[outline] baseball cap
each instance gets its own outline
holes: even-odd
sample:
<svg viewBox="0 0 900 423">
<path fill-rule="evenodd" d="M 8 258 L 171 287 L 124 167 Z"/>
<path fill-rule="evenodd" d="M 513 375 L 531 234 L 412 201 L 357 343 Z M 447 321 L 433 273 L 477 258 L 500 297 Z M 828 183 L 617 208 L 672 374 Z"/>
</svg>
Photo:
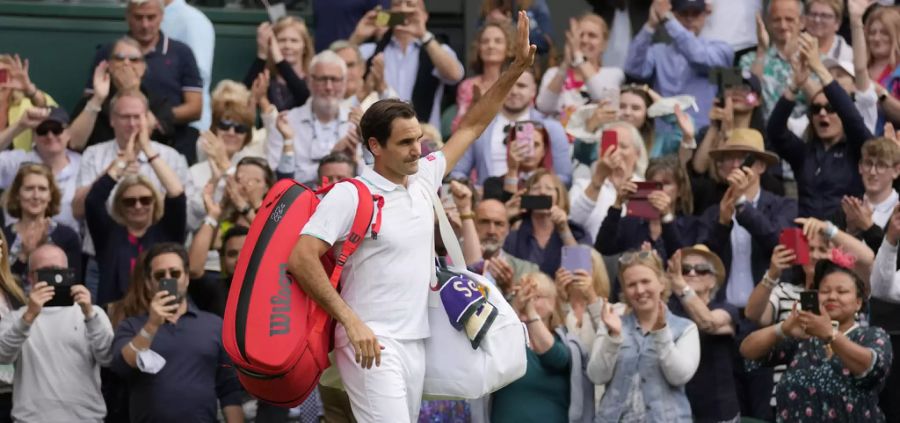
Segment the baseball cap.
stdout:
<svg viewBox="0 0 900 423">
<path fill-rule="evenodd" d="M 41 122 L 42 124 L 46 122 L 51 121 L 56 122 L 64 126 L 69 124 L 70 121 L 68 113 L 63 109 L 59 107 L 51 107 L 49 115 Z"/>
<path fill-rule="evenodd" d="M 851 62 L 845 61 L 841 61 L 831 57 L 827 57 L 822 60 L 822 64 L 828 69 L 832 68 L 837 67 L 841 69 L 855 79 L 855 71 L 854 66 Z"/>
<path fill-rule="evenodd" d="M 673 12 L 696 11 L 701 11 L 701 12 L 706 10 L 706 5 L 705 0 L 671 0 L 672 8 Z"/>
</svg>

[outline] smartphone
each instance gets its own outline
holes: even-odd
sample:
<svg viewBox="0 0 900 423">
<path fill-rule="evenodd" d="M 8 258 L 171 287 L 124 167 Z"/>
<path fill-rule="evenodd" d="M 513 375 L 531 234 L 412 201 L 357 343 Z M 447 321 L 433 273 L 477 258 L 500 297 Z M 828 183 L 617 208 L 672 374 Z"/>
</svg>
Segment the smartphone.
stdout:
<svg viewBox="0 0 900 423">
<path fill-rule="evenodd" d="M 801 228 L 792 228 L 783 229 L 779 238 L 779 243 L 795 252 L 796 257 L 792 264 L 797 265 L 805 265 L 809 263 L 809 244 Z"/>
<path fill-rule="evenodd" d="M 527 210 L 549 210 L 552 206 L 552 197 L 544 195 L 526 195 L 521 197 L 520 208 Z"/>
<path fill-rule="evenodd" d="M 0 83 L 4 83 L 8 82 L 8 69 L 0 69 Z"/>
<path fill-rule="evenodd" d="M 591 247 L 584 245 L 578 245 L 574 246 L 562 246 L 561 264 L 561 268 L 565 269 L 571 272 L 575 272 L 577 270 L 583 270 L 592 275 Z"/>
<path fill-rule="evenodd" d="M 820 314 L 818 294 L 817 290 L 808 290 L 800 293 L 801 310 L 811 312 L 815 314 Z"/>
<path fill-rule="evenodd" d="M 606 155 L 606 153 L 610 148 L 618 146 L 618 133 L 614 130 L 603 130 L 601 138 L 600 158 Z"/>
<path fill-rule="evenodd" d="M 54 287 L 55 293 L 52 299 L 44 305 L 48 307 L 62 307 L 74 305 L 74 300 L 71 294 L 71 287 L 76 284 L 75 279 L 74 270 L 70 269 L 39 269 L 36 271 L 37 281 L 41 282 L 45 282 Z"/>
<path fill-rule="evenodd" d="M 158 291 L 167 291 L 169 295 L 175 296 L 177 300 L 178 294 L 178 283 L 177 279 L 173 278 L 165 278 L 158 281 L 159 286 L 158 287 Z"/>
<path fill-rule="evenodd" d="M 515 145 L 517 149 L 523 150 L 524 157 L 534 157 L 534 136 L 535 128 L 533 123 L 527 122 L 523 123 L 516 123 L 515 130 Z"/>
<path fill-rule="evenodd" d="M 709 82 L 717 86 L 717 97 L 720 101 L 719 105 L 724 106 L 725 92 L 728 88 L 730 88 L 741 85 L 743 81 L 740 70 L 729 67 L 717 67 L 712 69 L 709 74 Z"/>
<path fill-rule="evenodd" d="M 756 157 L 752 154 L 749 154 L 741 164 L 741 168 L 747 167 L 750 168 L 754 165 L 756 161 Z"/>
<path fill-rule="evenodd" d="M 651 192 L 657 191 L 662 189 L 662 184 L 659 182 L 636 182 L 637 187 L 636 192 L 628 199 L 626 215 L 652 220 L 661 218 L 660 212 L 650 204 L 648 197 Z"/>
<path fill-rule="evenodd" d="M 609 106 L 615 109 L 615 110 L 619 110 L 620 102 L 620 89 L 617 85 L 616 87 L 602 87 L 600 94 L 600 98 L 609 102 Z"/>
<path fill-rule="evenodd" d="M 267 12 L 270 22 L 273 24 L 277 23 L 279 19 L 287 15 L 286 7 L 284 3 L 272 4 L 267 0 L 261 0 L 262 3 Z"/>
<path fill-rule="evenodd" d="M 396 12 L 392 11 L 382 10 L 377 13 L 375 22 L 377 26 L 385 28 L 386 27 L 392 27 L 404 24 L 406 19 L 406 14 L 403 12 Z"/>
</svg>

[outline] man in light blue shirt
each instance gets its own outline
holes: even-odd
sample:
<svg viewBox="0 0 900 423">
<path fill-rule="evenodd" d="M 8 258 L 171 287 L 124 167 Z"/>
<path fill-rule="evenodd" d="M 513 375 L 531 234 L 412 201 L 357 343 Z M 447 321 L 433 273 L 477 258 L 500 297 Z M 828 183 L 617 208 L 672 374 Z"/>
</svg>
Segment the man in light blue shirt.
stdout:
<svg viewBox="0 0 900 423">
<path fill-rule="evenodd" d="M 640 79 L 652 79 L 653 88 L 664 97 L 668 97 L 685 94 L 695 97 L 699 110 L 688 110 L 698 129 L 709 124 L 708 114 L 716 93 L 716 86 L 708 81 L 709 70 L 718 67 L 728 67 L 732 65 L 734 53 L 732 47 L 725 42 L 701 38 L 698 35 L 703 28 L 708 14 L 704 0 L 674 0 L 670 1 L 655 0 L 651 8 L 648 22 L 631 43 L 624 69 L 628 76 Z M 669 43 L 651 44 L 654 33 L 661 25 L 673 40 Z"/>
<path fill-rule="evenodd" d="M 190 125 L 202 132 L 210 128 L 211 116 L 211 108 L 210 89 L 215 43 L 215 31 L 212 23 L 199 9 L 187 4 L 185 0 L 164 0 L 165 5 L 161 30 L 169 36 L 186 44 L 190 47 L 194 55 L 203 83 L 203 106 L 201 118 Z"/>
<path fill-rule="evenodd" d="M 391 28 L 378 43 L 363 44 L 360 48 L 363 57 L 367 59 L 380 52 L 384 55 L 385 78 L 389 86 L 395 89 L 400 99 L 412 103 L 420 121 L 427 122 L 440 130 L 441 101 L 445 85 L 452 85 L 462 81 L 464 74 L 464 67 L 450 47 L 439 42 L 426 26 L 428 17 L 423 0 L 391 0 L 391 12 L 402 12 L 408 14 L 405 23 Z M 371 19 L 364 17 L 352 39 L 373 34 L 377 28 L 372 14 Z"/>
</svg>

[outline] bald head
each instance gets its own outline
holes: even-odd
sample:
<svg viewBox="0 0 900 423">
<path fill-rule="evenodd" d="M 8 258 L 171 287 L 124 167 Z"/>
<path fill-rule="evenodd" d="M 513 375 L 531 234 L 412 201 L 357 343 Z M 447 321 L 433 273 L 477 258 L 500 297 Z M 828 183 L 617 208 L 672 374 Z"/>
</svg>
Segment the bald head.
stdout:
<svg viewBox="0 0 900 423">
<path fill-rule="evenodd" d="M 33 272 L 39 269 L 48 268 L 69 268 L 68 260 L 64 251 L 56 245 L 47 243 L 38 247 L 29 255 L 28 260 L 29 271 Z"/>
<path fill-rule="evenodd" d="M 509 232 L 509 226 L 506 207 L 503 203 L 495 199 L 485 199 L 476 206 L 475 213 L 475 217 L 476 229 L 482 246 L 488 243 L 496 244 L 502 246 Z"/>
</svg>

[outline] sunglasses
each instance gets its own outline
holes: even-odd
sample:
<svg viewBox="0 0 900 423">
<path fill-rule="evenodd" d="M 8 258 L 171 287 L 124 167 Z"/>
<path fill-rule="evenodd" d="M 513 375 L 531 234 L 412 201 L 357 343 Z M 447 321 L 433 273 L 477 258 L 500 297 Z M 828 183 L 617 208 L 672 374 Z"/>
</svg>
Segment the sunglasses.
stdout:
<svg viewBox="0 0 900 423">
<path fill-rule="evenodd" d="M 175 279 L 180 279 L 184 271 L 180 269 L 171 268 L 173 269 L 161 269 L 153 272 L 152 275 L 153 279 L 157 282 L 168 277 Z"/>
<path fill-rule="evenodd" d="M 831 104 L 810 104 L 810 112 L 814 115 L 820 114 L 822 110 L 829 114 L 835 113 L 835 111 Z"/>
<path fill-rule="evenodd" d="M 39 125 L 34 131 L 37 136 L 45 136 L 52 132 L 54 135 L 59 136 L 63 132 L 65 128 L 60 124 L 56 122 L 51 122 Z"/>
<path fill-rule="evenodd" d="M 248 126 L 231 120 L 223 119 L 218 122 L 217 126 L 218 130 L 227 131 L 233 128 L 235 133 L 240 134 L 244 134 L 248 132 Z"/>
<path fill-rule="evenodd" d="M 144 61 L 143 56 L 135 55 L 127 55 L 120 53 L 115 53 L 112 57 L 113 60 L 117 62 L 123 62 L 140 63 Z"/>
<path fill-rule="evenodd" d="M 139 197 L 123 197 L 122 200 L 123 205 L 129 208 L 133 208 L 139 203 L 145 207 L 150 206 L 154 200 L 152 196 L 141 196 Z"/>
<path fill-rule="evenodd" d="M 682 275 L 689 275 L 693 271 L 696 275 L 703 276 L 715 274 L 714 270 L 711 265 L 707 264 L 699 264 L 695 265 L 687 264 L 682 264 Z"/>
<path fill-rule="evenodd" d="M 645 260 L 650 259 L 656 257 L 653 251 L 635 251 L 633 252 L 627 252 L 621 255 L 618 260 L 620 265 L 625 265 L 630 264 L 638 260 Z"/>
</svg>

